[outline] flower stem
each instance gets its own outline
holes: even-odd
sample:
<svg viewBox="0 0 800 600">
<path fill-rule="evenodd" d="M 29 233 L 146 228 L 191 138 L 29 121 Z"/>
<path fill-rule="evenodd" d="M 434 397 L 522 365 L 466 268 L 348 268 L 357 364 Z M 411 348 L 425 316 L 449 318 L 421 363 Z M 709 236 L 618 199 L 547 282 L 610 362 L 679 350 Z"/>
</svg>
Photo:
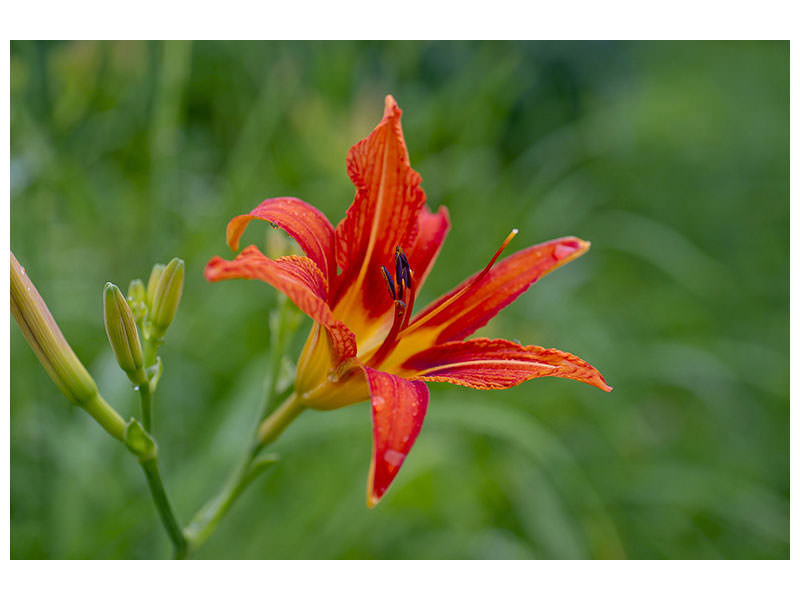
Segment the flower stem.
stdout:
<svg viewBox="0 0 800 600">
<path fill-rule="evenodd" d="M 257 444 L 255 452 L 266 446 L 278 438 L 285 428 L 304 410 L 305 406 L 300 403 L 297 394 L 292 393 L 280 406 L 265 419 L 261 423 L 258 429 L 257 436 Z"/>
<path fill-rule="evenodd" d="M 230 476 L 220 492 L 205 505 L 198 512 L 184 530 L 184 536 L 189 545 L 188 550 L 193 550 L 200 546 L 216 528 L 219 522 L 237 498 L 258 475 L 278 460 L 277 455 L 267 455 L 256 461 L 250 452 L 243 461 L 239 464 Z"/>
<path fill-rule="evenodd" d="M 154 503 L 164 526 L 174 546 L 174 558 L 181 559 L 185 557 L 187 549 L 187 541 L 175 517 L 171 507 L 161 478 L 156 454 L 146 458 L 141 458 L 139 461 L 145 473 Z"/>
<path fill-rule="evenodd" d="M 152 393 L 150 388 L 149 381 L 137 387 L 140 395 L 140 404 L 142 419 L 142 424 L 145 430 L 149 433 L 151 432 L 152 414 Z"/>
<path fill-rule="evenodd" d="M 92 397 L 82 402 L 79 406 L 83 409 L 100 425 L 111 435 L 118 440 L 123 441 L 124 437 L 125 422 L 122 418 L 104 399 L 98 392 Z"/>
<path fill-rule="evenodd" d="M 199 510 L 184 530 L 183 536 L 188 542 L 188 551 L 193 551 L 208 538 L 236 499 L 257 476 L 278 460 L 275 454 L 258 457 L 259 452 L 270 443 L 277 439 L 289 424 L 306 408 L 299 403 L 296 394 L 292 393 L 270 416 L 263 420 L 258 429 L 256 441 L 249 449 L 244 458 L 232 473 L 218 494 Z"/>
<path fill-rule="evenodd" d="M 164 339 L 155 339 L 152 337 L 146 337 L 143 345 L 144 363 L 144 367 L 150 367 L 155 364 L 158 350 L 163 340 Z"/>
</svg>

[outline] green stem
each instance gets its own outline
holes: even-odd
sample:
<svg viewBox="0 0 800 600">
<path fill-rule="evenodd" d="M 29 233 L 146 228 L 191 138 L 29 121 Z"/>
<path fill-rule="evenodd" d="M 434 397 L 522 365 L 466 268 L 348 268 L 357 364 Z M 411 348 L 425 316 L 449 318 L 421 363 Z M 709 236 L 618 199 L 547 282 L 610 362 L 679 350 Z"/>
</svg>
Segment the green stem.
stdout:
<svg viewBox="0 0 800 600">
<path fill-rule="evenodd" d="M 230 476 L 220 492 L 198 511 L 184 531 L 184 535 L 189 545 L 189 551 L 193 550 L 200 546 L 215 530 L 219 522 L 227 512 L 233 503 L 258 475 L 278 460 L 277 455 L 267 455 L 258 461 L 254 461 L 254 457 L 250 452 L 244 461 L 240 463 Z"/>
<path fill-rule="evenodd" d="M 152 394 L 149 383 L 148 381 L 138 386 L 138 390 L 140 394 L 140 403 L 142 418 L 142 424 L 145 430 L 149 433 L 151 432 L 152 414 Z"/>
<path fill-rule="evenodd" d="M 173 544 L 176 559 L 181 559 L 185 557 L 187 549 L 187 542 L 171 508 L 160 474 L 156 455 L 146 458 L 141 458 L 139 461 L 145 473 L 154 503 L 164 526 Z"/>
<path fill-rule="evenodd" d="M 275 411 L 262 421 L 258 429 L 257 436 L 257 451 L 266 446 L 278 438 L 283 431 L 306 407 L 300 403 L 296 394 L 292 393 Z"/>
<path fill-rule="evenodd" d="M 145 339 L 143 346 L 144 364 L 145 368 L 153 366 L 156 361 L 157 352 L 163 340 L 164 339 L 155 339 L 151 337 Z"/>
<path fill-rule="evenodd" d="M 256 442 L 249 450 L 242 461 L 233 472 L 219 493 L 202 508 L 198 512 L 184 530 L 184 536 L 189 544 L 189 551 L 195 550 L 208 538 L 236 499 L 259 474 L 278 460 L 276 455 L 268 455 L 257 459 L 259 451 L 279 437 L 288 425 L 304 410 L 304 406 L 299 403 L 296 394 L 291 394 L 259 427 Z"/>
<path fill-rule="evenodd" d="M 125 422 L 122 418 L 103 398 L 99 392 L 87 400 L 81 402 L 79 406 L 83 409 L 112 436 L 120 441 L 124 441 Z"/>
</svg>

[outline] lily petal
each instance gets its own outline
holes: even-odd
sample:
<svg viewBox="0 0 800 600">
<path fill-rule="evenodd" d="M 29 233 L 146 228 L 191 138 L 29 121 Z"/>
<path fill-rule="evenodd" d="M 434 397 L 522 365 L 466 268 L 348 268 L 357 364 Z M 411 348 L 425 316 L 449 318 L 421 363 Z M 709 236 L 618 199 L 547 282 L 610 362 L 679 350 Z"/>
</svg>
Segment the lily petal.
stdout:
<svg viewBox="0 0 800 600">
<path fill-rule="evenodd" d="M 334 365 L 356 354 L 355 336 L 346 326 L 334 319 L 326 301 L 326 287 L 324 278 L 314 261 L 307 257 L 288 256 L 273 260 L 267 257 L 255 246 L 251 245 L 246 248 L 231 262 L 215 256 L 207 265 L 205 271 L 206 278 L 212 282 L 230 279 L 257 279 L 268 283 L 288 296 L 291 301 L 303 312 L 326 328 L 331 346 Z"/>
<path fill-rule="evenodd" d="M 249 223 L 255 219 L 260 219 L 282 229 L 294 239 L 320 270 L 326 282 L 330 282 L 336 277 L 336 268 L 334 252 L 334 229 L 325 215 L 318 209 L 297 198 L 289 197 L 279 197 L 265 200 L 248 214 L 235 217 L 228 224 L 226 234 L 228 245 L 234 252 L 238 251 L 240 238 Z"/>
<path fill-rule="evenodd" d="M 433 213 L 424 205 L 418 216 L 418 232 L 414 242 L 407 252 L 408 261 L 414 273 L 417 291 L 421 288 L 443 244 L 450 227 L 449 214 L 446 206 L 441 206 L 437 213 Z"/>
<path fill-rule="evenodd" d="M 380 269 L 381 265 L 392 265 L 395 246 L 410 247 L 415 239 L 417 230 L 417 216 L 425 201 L 425 194 L 420 187 L 421 177 L 411 166 L 401 127 L 401 111 L 393 97 L 387 95 L 384 118 L 369 136 L 352 147 L 347 157 L 347 171 L 356 188 L 355 198 L 345 217 L 336 228 L 336 262 L 342 269 L 342 275 L 331 303 L 333 307 L 343 303 L 342 312 L 351 313 L 364 310 L 369 317 L 379 316 L 391 310 L 392 301 L 387 293 Z"/>
<path fill-rule="evenodd" d="M 548 349 L 537 346 L 524 346 L 504 339 L 477 338 L 459 342 L 451 342 L 429 348 L 413 356 L 402 365 L 403 370 L 416 372 L 413 378 L 428 381 L 442 381 L 478 389 L 506 389 L 537 377 L 551 376 L 577 380 L 607 391 L 611 390 L 600 373 L 588 363 L 576 356 L 556 349 Z"/>
<path fill-rule="evenodd" d="M 520 251 L 499 262 L 481 278 L 479 273 L 468 279 L 453 290 L 432 303 L 414 318 L 406 331 L 400 334 L 404 339 L 399 346 L 405 346 L 404 356 L 410 356 L 409 348 L 422 348 L 464 338 L 483 326 L 503 308 L 512 302 L 542 276 L 578 257 L 588 250 L 590 243 L 574 237 L 565 237 L 543 243 Z"/>
<path fill-rule="evenodd" d="M 364 367 L 370 389 L 372 408 L 373 430 L 373 454 L 367 488 L 367 505 L 372 508 L 384 494 L 396 475 L 415 441 L 420 430 L 427 410 L 429 395 L 428 387 L 420 381 L 409 381 L 400 377 L 366 367 Z"/>
</svg>

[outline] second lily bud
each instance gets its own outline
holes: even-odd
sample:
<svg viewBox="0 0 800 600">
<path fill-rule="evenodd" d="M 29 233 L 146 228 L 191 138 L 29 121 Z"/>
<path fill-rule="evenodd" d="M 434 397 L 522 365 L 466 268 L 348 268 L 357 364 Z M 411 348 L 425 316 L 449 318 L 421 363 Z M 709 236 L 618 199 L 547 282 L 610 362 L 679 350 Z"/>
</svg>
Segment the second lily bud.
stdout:
<svg viewBox="0 0 800 600">
<path fill-rule="evenodd" d="M 138 331 L 133 313 L 129 304 L 118 287 L 111 283 L 106 283 L 103 294 L 104 314 L 105 327 L 110 344 L 119 365 L 128 376 L 132 383 L 137 386 L 147 384 L 148 380 L 144 368 L 143 353 Z"/>
<path fill-rule="evenodd" d="M 157 280 L 153 283 L 153 277 L 157 271 L 155 267 L 148 288 L 148 297 L 152 286 L 152 298 L 150 298 L 150 322 L 152 329 L 152 336 L 157 340 L 161 340 L 175 315 L 183 292 L 185 270 L 184 261 L 178 258 L 173 258 L 157 275 Z"/>
</svg>

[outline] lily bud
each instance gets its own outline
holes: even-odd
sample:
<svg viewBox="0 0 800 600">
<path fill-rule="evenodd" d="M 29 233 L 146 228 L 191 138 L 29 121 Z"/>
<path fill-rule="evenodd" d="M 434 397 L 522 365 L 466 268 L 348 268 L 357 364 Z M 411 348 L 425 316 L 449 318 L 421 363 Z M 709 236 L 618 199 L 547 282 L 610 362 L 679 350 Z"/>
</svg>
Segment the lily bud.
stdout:
<svg viewBox="0 0 800 600">
<path fill-rule="evenodd" d="M 80 405 L 89 402 L 98 394 L 96 384 L 67 342 L 42 298 L 13 253 L 11 253 L 10 274 L 11 311 L 27 341 L 50 376 L 62 392 L 73 404 Z"/>
<path fill-rule="evenodd" d="M 146 290 L 146 302 L 148 307 L 152 309 L 156 288 L 160 278 L 166 266 L 162 264 L 155 264 L 152 269 L 148 282 Z"/>
<path fill-rule="evenodd" d="M 133 383 L 138 386 L 148 383 L 144 370 L 142 349 L 138 331 L 132 311 L 128 303 L 117 286 L 111 283 L 106 283 L 103 294 L 104 314 L 105 329 L 112 349 L 119 365 Z"/>
<path fill-rule="evenodd" d="M 184 261 L 178 258 L 173 258 L 163 270 L 156 285 L 151 307 L 152 309 L 150 319 L 155 339 L 161 339 L 174 318 L 183 290 L 185 270 Z"/>
<path fill-rule="evenodd" d="M 147 312 L 147 294 L 146 289 L 141 279 L 134 279 L 129 286 L 127 299 L 133 313 L 135 321 L 140 325 Z"/>
</svg>

